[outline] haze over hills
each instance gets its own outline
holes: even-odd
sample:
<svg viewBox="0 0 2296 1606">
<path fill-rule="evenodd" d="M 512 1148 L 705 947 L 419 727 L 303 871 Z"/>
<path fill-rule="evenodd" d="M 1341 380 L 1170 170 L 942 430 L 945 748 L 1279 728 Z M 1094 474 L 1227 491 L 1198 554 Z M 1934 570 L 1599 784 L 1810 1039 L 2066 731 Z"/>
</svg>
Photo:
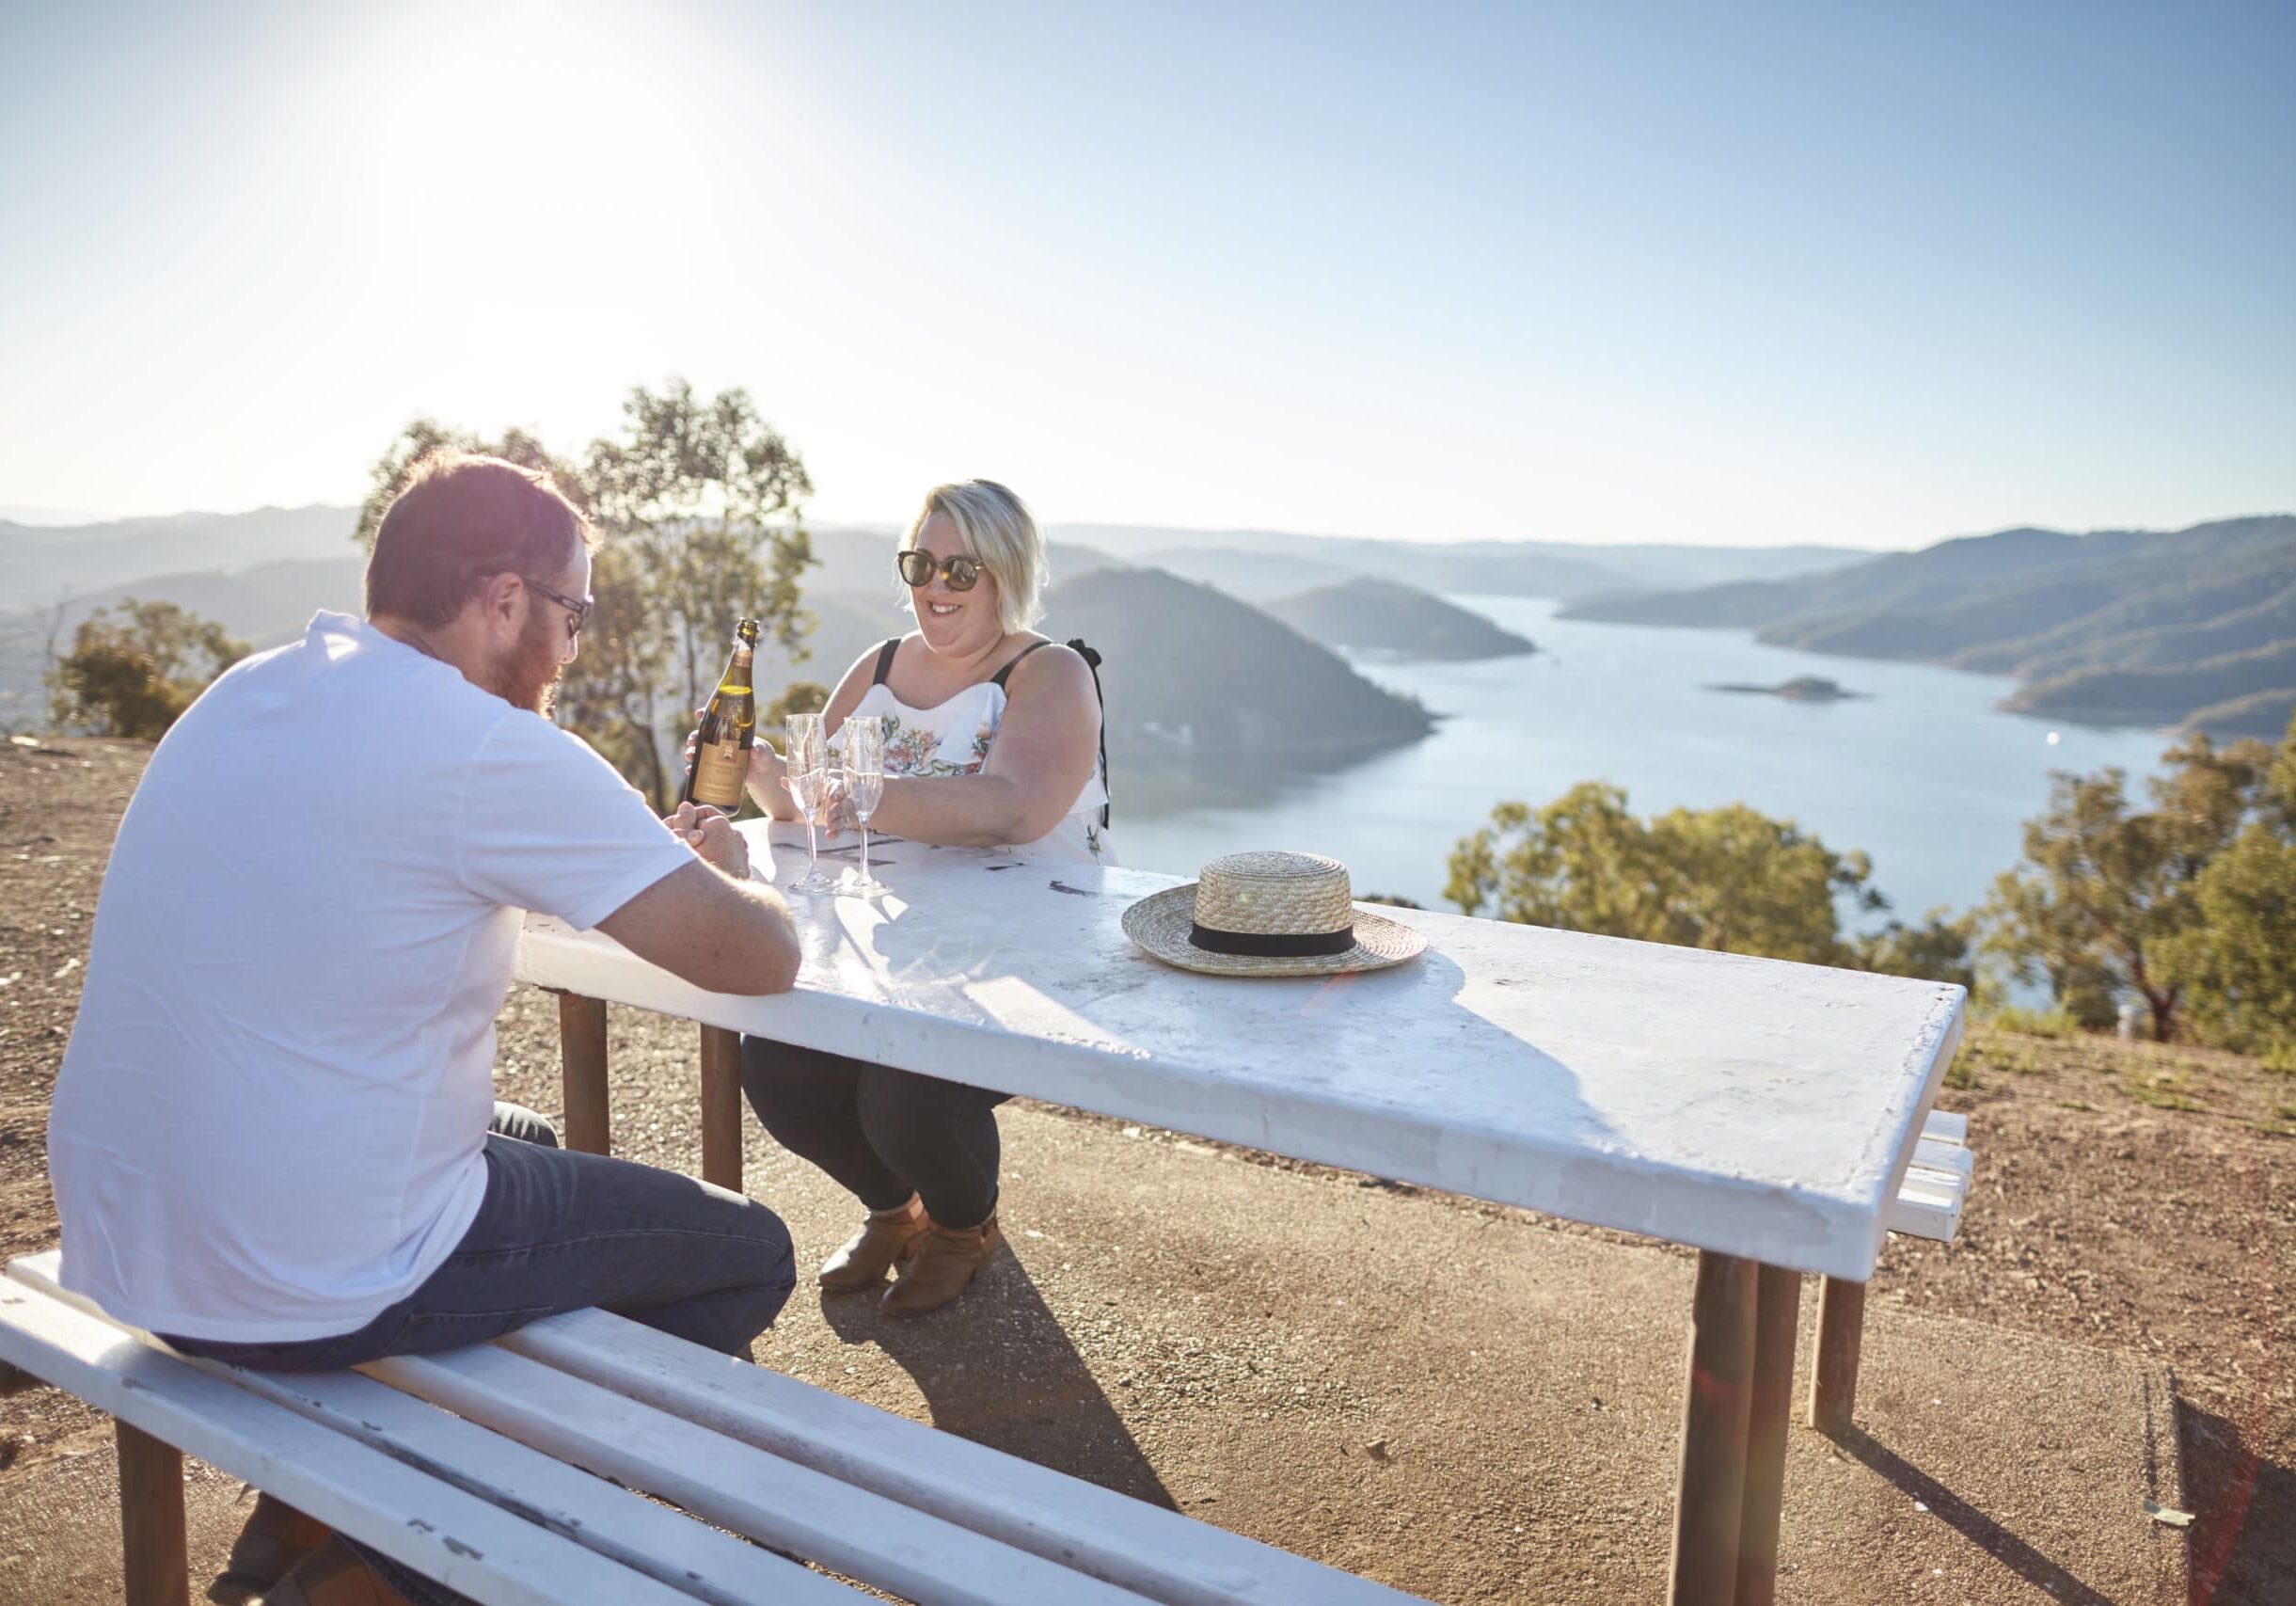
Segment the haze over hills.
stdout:
<svg viewBox="0 0 2296 1606">
<path fill-rule="evenodd" d="M 1092 548 L 1117 561 L 1163 567 L 1255 602 L 1361 575 L 1406 583 L 1427 591 L 1569 597 L 1624 589 L 1701 586 L 1732 580 L 1774 579 L 1819 570 L 1871 556 L 1866 549 L 1820 547 L 1751 548 L 1666 545 L 1588 546 L 1521 539 L 1436 543 L 1314 535 L 1265 531 L 1197 531 L 1126 525 L 1070 524 L 1050 526 L 1049 534 Z"/>
<path fill-rule="evenodd" d="M 356 508 L 318 505 L 290 509 L 271 507 L 235 514 L 193 513 L 70 526 L 40 526 L 0 520 L 0 574 L 7 577 L 0 606 L 23 607 L 50 603 L 63 594 L 94 591 L 161 574 L 179 575 L 199 570 L 233 571 L 281 560 L 339 558 L 353 550 L 349 541 L 356 520 Z"/>
<path fill-rule="evenodd" d="M 2179 532 L 2114 531 L 2081 535 L 2027 527 L 1877 557 L 1841 548 L 1732 549 L 1493 541 L 1414 543 L 1258 531 L 1208 532 L 1113 524 L 1052 526 L 1049 556 L 1055 592 L 1099 602 L 1112 595 L 1164 596 L 1149 580 L 1068 590 L 1093 574 L 1159 572 L 1291 614 L 1320 640 L 1363 649 L 1441 654 L 1440 630 L 1427 620 L 1390 644 L 1362 618 L 1365 580 L 1408 588 L 1407 596 L 1451 591 L 1572 597 L 1571 617 L 1752 629 L 1766 643 L 1815 652 L 1925 660 L 2020 679 L 2010 707 L 2032 713 L 2101 723 L 2191 723 L 2221 735 L 2277 735 L 2296 704 L 2296 677 L 2282 648 L 2296 638 L 2296 516 L 2221 520 Z M 359 555 L 350 542 L 355 508 L 318 506 L 46 526 L 0 522 L 0 713 L 13 719 L 37 691 L 45 622 L 61 598 L 65 631 L 94 608 L 131 596 L 179 601 L 261 648 L 298 631 L 314 609 L 356 607 Z M 803 596 L 821 622 L 807 660 L 760 663 L 761 685 L 777 676 L 831 682 L 870 644 L 910 628 L 890 569 L 895 525 L 818 525 Z M 1322 608 L 1356 597 L 1346 629 L 1297 611 L 1302 593 L 1332 590 Z M 1053 615 L 1046 628 L 1062 635 L 1081 633 Z M 1183 718 L 1178 723 L 1209 730 L 1218 722 Z"/>
<path fill-rule="evenodd" d="M 1697 586 L 1801 574 L 1866 557 L 1857 549 L 1575 545 L 1548 542 L 1491 540 L 1459 543 L 1419 543 L 1259 531 L 1220 532 L 1108 524 L 1070 524 L 1047 527 L 1054 580 L 1111 563 L 1164 567 L 1256 600 L 1365 574 L 1433 590 L 1564 596 L 1626 588 Z M 348 549 L 357 513 L 355 507 L 316 505 L 224 514 L 197 513 L 79 524 L 37 525 L 0 518 L 0 570 L 8 580 L 0 606 L 27 606 L 152 576 L 211 569 L 229 572 L 276 561 L 340 558 Z M 832 591 L 891 590 L 889 551 L 899 526 L 889 523 L 812 525 L 818 567 L 809 572 L 808 586 Z"/>
<path fill-rule="evenodd" d="M 2222 737 L 2280 735 L 2296 702 L 2296 515 L 2220 519 L 2175 532 L 2112 531 L 2081 535 L 2027 527 L 1948 541 L 1918 552 L 1882 556 L 1816 575 L 1659 594 L 1622 594 L 1574 602 L 1567 616 L 1598 621 L 1750 628 L 1769 644 L 1845 656 L 1914 659 L 2017 676 L 2023 683 L 2005 706 L 2020 711 L 2102 723 L 2185 724 Z"/>
</svg>

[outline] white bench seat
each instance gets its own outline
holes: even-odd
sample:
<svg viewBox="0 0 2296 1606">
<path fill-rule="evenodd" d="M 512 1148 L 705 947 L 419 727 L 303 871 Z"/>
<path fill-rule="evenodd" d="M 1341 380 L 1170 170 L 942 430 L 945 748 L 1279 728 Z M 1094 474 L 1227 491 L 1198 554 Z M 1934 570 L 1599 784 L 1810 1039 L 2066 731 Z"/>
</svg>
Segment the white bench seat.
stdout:
<svg viewBox="0 0 2296 1606">
<path fill-rule="evenodd" d="M 732 1535 L 742 1534 L 926 1606 L 999 1606 L 1037 1600 L 1093 1606 L 1151 1601 L 1197 1606 L 1297 1601 L 1367 1606 L 1414 1598 L 596 1311 L 550 1318 L 492 1345 L 375 1362 L 356 1373 L 265 1375 L 181 1357 L 59 1290 L 56 1255 L 13 1261 L 0 1285 L 0 1357 L 483 1601 L 854 1602 L 847 1586 Z M 688 1517 L 630 1491 L 674 1503 Z"/>
<path fill-rule="evenodd" d="M 1956 1235 L 1962 1208 L 1973 1178 L 1973 1157 L 1967 1145 L 1967 1117 L 1935 1110 L 1927 1118 L 1895 1200 L 1884 1216 L 1890 1232 L 1947 1243 Z"/>
<path fill-rule="evenodd" d="M 0 1280 L 0 1358 L 146 1433 L 275 1494 L 344 1534 L 366 1542 L 456 1589 L 499 1606 L 554 1606 L 570 1599 L 611 1599 L 647 1606 L 681 1606 L 695 1598 L 640 1575 L 557 1533 L 165 1351 L 121 1328 L 10 1280 Z"/>
</svg>

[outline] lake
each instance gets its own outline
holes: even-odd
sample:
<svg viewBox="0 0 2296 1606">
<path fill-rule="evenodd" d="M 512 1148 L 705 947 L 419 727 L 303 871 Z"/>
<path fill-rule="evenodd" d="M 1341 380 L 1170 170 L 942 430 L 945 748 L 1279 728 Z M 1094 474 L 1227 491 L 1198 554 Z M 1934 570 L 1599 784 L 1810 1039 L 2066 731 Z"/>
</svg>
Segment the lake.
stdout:
<svg viewBox="0 0 2296 1606">
<path fill-rule="evenodd" d="M 1837 851 L 1862 848 L 1873 859 L 1875 883 L 1906 918 L 1940 905 L 1961 909 L 1982 900 L 1994 876 L 2019 859 L 2021 823 L 2045 805 L 2051 771 L 2121 766 L 2135 776 L 2155 773 L 2168 738 L 2155 731 L 2056 725 L 1995 710 L 2011 681 L 1905 662 L 1829 658 L 1760 644 L 1742 631 L 1662 628 L 1560 620 L 1552 599 L 1453 595 L 1449 599 L 1534 641 L 1538 656 L 1465 663 L 1356 660 L 1358 671 L 1447 716 L 1430 738 L 1327 774 L 1276 776 L 1236 767 L 1183 777 L 1115 767 L 1116 846 L 1122 863 L 1187 876 L 1224 852 L 1268 847 L 1325 852 L 1349 866 L 1357 893 L 1399 894 L 1441 909 L 1447 853 L 1503 799 L 1543 804 L 1583 779 L 1619 783 L 1638 815 L 1739 802 L 1797 822 Z M 1819 705 L 1702 690 L 1711 682 L 1773 683 L 1814 673 L 1870 697 Z"/>
</svg>

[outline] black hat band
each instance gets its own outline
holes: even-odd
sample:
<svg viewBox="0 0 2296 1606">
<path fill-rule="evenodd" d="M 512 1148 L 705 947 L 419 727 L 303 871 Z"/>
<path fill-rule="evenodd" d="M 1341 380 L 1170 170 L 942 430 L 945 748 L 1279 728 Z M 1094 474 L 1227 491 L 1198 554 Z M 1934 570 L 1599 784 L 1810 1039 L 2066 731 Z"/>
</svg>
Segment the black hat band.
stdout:
<svg viewBox="0 0 2296 1606">
<path fill-rule="evenodd" d="M 1356 946 L 1353 924 L 1333 932 L 1273 933 L 1230 931 L 1192 923 L 1189 944 L 1201 950 L 1225 954 L 1277 958 L 1312 957 L 1347 953 Z"/>
</svg>

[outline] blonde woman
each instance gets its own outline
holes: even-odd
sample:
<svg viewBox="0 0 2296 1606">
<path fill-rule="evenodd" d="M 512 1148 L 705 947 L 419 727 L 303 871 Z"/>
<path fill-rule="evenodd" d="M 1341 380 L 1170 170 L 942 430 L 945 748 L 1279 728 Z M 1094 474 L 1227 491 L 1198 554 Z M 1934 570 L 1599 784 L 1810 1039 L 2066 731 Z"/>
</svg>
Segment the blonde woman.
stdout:
<svg viewBox="0 0 2296 1606">
<path fill-rule="evenodd" d="M 895 562 L 918 628 L 858 658 L 834 692 L 823 721 L 833 749 L 842 724 L 856 714 L 884 718 L 886 784 L 871 827 L 918 843 L 1014 847 L 1034 856 L 1110 862 L 1101 712 L 1093 667 L 1080 652 L 1034 632 L 1045 571 L 1043 538 L 1024 504 L 1003 485 L 978 480 L 936 487 L 901 539 Z M 743 1086 L 753 1109 L 773 1137 L 851 1190 L 869 1213 L 861 1230 L 824 1264 L 817 1280 L 829 1292 L 867 1291 L 897 1265 L 899 1277 L 881 1302 L 890 1315 L 915 1316 L 954 1300 L 1002 1242 L 996 1220 L 1000 1144 L 993 1110 L 1005 1095 L 876 1064 L 749 1037 L 742 1044 Z M 784 786 L 782 759 L 760 741 L 750 767 L 751 794 L 778 819 L 801 819 Z"/>
</svg>

